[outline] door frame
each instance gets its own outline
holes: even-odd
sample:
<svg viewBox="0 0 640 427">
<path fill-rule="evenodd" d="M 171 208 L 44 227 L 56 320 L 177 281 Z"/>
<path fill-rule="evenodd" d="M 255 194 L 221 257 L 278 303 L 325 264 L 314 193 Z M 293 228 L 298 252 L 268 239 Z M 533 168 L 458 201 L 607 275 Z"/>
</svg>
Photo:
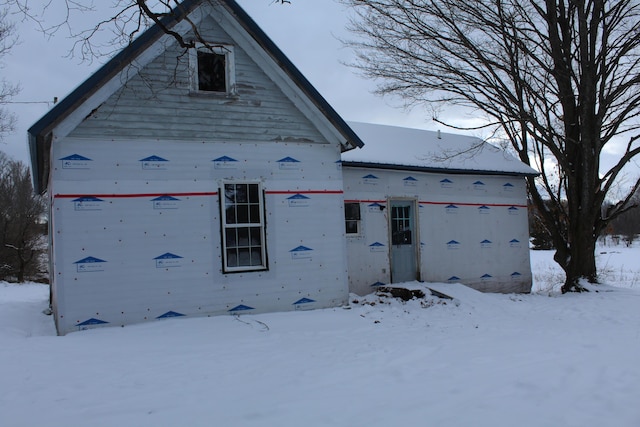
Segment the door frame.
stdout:
<svg viewBox="0 0 640 427">
<path fill-rule="evenodd" d="M 388 231 L 389 263 L 390 282 L 394 283 L 393 253 L 392 224 L 392 207 L 393 202 L 410 202 L 413 212 L 412 211 L 413 227 L 412 233 L 413 249 L 413 258 L 415 269 L 415 280 L 421 281 L 420 249 L 419 216 L 419 203 L 417 198 L 413 197 L 388 197 L 387 200 L 388 213 L 387 224 Z"/>
</svg>

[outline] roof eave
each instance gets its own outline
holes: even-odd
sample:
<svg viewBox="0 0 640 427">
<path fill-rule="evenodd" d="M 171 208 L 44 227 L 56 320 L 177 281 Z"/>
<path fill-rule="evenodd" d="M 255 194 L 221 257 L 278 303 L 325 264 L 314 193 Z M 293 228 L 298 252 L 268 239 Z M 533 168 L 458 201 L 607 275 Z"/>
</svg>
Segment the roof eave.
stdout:
<svg viewBox="0 0 640 427">
<path fill-rule="evenodd" d="M 154 25 L 144 32 L 128 46 L 123 49 L 100 68 L 50 110 L 28 129 L 28 140 L 33 172 L 34 189 L 40 194 L 47 190 L 48 166 L 48 147 L 45 147 L 45 141 L 52 136 L 51 132 L 73 112 L 99 90 L 102 86 L 125 68 L 135 58 L 166 33 L 158 25 Z M 171 27 L 181 20 L 196 7 L 200 4 L 201 0 L 185 0 L 180 6 L 175 15 L 167 15 L 160 21 L 164 26 Z"/>
<path fill-rule="evenodd" d="M 540 173 L 511 171 L 498 171 L 474 169 L 469 169 L 443 168 L 405 165 L 378 163 L 370 162 L 346 161 L 342 160 L 342 167 L 355 167 L 403 171 L 428 172 L 455 174 L 464 174 L 468 175 L 477 174 L 497 176 L 530 176 L 534 177 L 539 175 Z"/>
</svg>

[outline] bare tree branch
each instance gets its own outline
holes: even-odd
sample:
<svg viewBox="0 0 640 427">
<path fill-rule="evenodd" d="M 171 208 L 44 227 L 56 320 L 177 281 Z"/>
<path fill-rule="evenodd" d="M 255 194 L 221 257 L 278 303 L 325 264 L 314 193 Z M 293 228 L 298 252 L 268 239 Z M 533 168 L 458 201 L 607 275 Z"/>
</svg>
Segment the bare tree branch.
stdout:
<svg viewBox="0 0 640 427">
<path fill-rule="evenodd" d="M 637 0 L 596 1 L 574 0 L 369 0 L 341 0 L 355 12 L 349 28 L 356 38 L 343 41 L 355 50 L 357 57 L 352 66 L 365 76 L 378 81 L 377 94 L 402 96 L 406 105 L 461 106 L 481 111 L 489 117 L 488 125 L 499 128 L 523 162 L 537 167 L 543 174 L 537 179 L 527 179 L 531 198 L 552 236 L 557 252 L 555 258 L 566 272 L 567 280 L 562 290 L 578 289 L 580 277 L 594 282 L 597 277 L 594 252 L 596 238 L 610 220 L 625 210 L 638 187 L 638 182 L 603 217 L 602 206 L 612 193 L 626 165 L 640 153 L 640 6 Z M 601 171 L 604 149 L 626 136 L 629 144 L 612 167 Z"/>
</svg>

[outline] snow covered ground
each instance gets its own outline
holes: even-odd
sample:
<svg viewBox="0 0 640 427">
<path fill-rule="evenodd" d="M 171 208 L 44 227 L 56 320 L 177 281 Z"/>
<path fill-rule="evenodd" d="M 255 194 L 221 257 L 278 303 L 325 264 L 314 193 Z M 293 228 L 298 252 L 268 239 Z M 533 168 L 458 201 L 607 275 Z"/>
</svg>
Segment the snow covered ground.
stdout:
<svg viewBox="0 0 640 427">
<path fill-rule="evenodd" d="M 608 285 L 583 295 L 559 295 L 553 285 L 563 280 L 548 252 L 531 252 L 537 292 L 530 295 L 481 294 L 459 285 L 437 285 L 457 298 L 453 301 L 430 297 L 405 303 L 380 297 L 352 298 L 351 309 L 339 308 L 305 312 L 168 320 L 120 328 L 102 328 L 56 337 L 51 318 L 40 313 L 47 305 L 47 286 L 0 284 L 0 425 L 4 427 L 31 426 L 266 426 L 552 426 L 640 426 L 640 248 L 600 247 L 598 261 Z"/>
</svg>

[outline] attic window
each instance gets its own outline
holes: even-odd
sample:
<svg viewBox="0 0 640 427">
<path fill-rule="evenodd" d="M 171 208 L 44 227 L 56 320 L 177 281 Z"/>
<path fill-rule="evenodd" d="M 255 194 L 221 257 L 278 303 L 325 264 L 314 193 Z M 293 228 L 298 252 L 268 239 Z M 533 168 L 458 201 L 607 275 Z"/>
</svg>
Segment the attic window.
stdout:
<svg viewBox="0 0 640 427">
<path fill-rule="evenodd" d="M 233 94 L 235 90 L 235 71 L 233 47 L 228 45 L 211 44 L 207 45 L 199 44 L 190 53 L 191 87 L 193 92 L 200 93 L 225 94 Z"/>
</svg>

